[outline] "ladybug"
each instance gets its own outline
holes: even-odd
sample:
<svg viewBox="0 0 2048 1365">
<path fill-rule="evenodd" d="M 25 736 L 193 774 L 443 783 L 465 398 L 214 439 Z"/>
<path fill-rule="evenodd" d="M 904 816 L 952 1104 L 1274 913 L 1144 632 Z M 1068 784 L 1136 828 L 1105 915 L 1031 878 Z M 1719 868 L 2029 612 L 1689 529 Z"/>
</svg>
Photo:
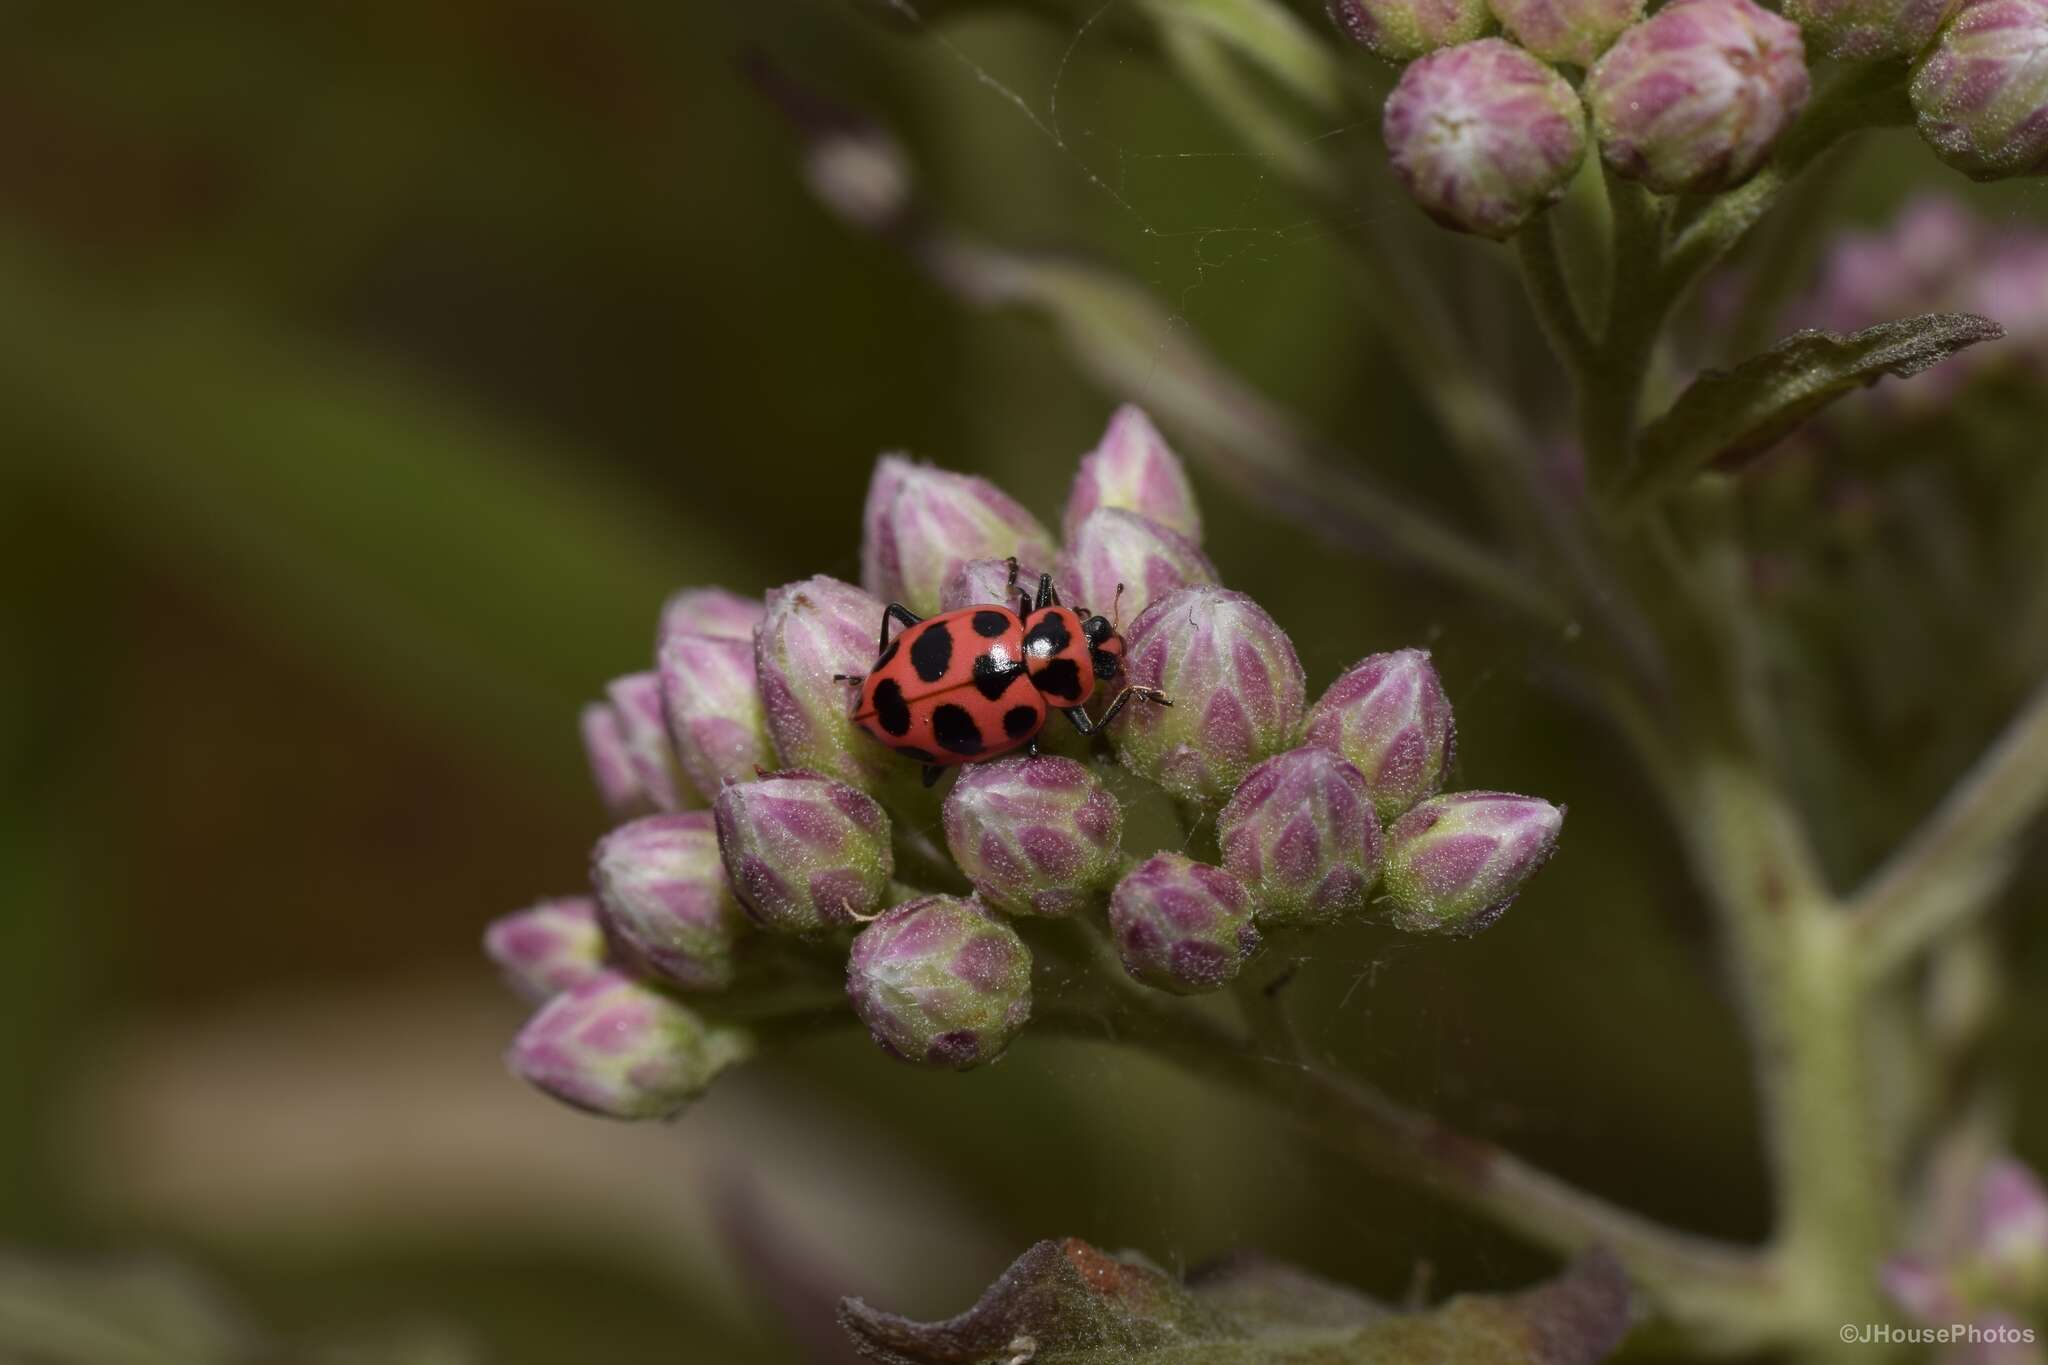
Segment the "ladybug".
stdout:
<svg viewBox="0 0 2048 1365">
<path fill-rule="evenodd" d="M 932 786 L 949 766 L 992 759 L 1034 744 L 1053 709 L 1061 712 L 1084 736 L 1097 732 L 1135 696 L 1162 705 L 1171 704 L 1164 695 L 1150 688 L 1125 687 L 1093 722 L 1084 709 L 1099 682 L 1112 680 L 1122 668 L 1124 643 L 1110 619 L 1061 605 L 1049 574 L 1041 575 L 1035 600 L 1020 593 L 1018 610 L 992 604 L 968 607 L 924 619 L 895 602 L 883 613 L 876 662 L 865 677 L 840 679 L 860 684 L 853 720 L 861 729 L 895 751 L 924 764 L 925 785 Z M 1017 590 L 1017 563 L 1011 559 L 1009 587 Z M 892 621 L 901 626 L 892 640 L 889 633 Z"/>
</svg>

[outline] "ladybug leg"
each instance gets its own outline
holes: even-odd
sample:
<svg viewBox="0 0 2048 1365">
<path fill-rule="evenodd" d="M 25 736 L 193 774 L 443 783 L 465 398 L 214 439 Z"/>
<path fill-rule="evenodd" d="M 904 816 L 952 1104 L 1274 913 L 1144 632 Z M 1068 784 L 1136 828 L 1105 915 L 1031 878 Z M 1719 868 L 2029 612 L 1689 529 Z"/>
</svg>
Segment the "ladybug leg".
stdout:
<svg viewBox="0 0 2048 1365">
<path fill-rule="evenodd" d="M 1035 605 L 1038 610 L 1053 605 L 1059 605 L 1059 598 L 1053 586 L 1051 575 L 1043 572 L 1040 576 Z"/>
<path fill-rule="evenodd" d="M 1077 732 L 1084 736 L 1093 736 L 1100 726 L 1090 721 L 1083 706 L 1068 709 L 1062 709 L 1061 713 L 1073 725 Z"/>
<path fill-rule="evenodd" d="M 913 613 L 901 603 L 891 603 L 885 610 L 878 640 L 877 653 L 881 653 L 889 644 L 889 625 L 892 620 L 899 622 L 905 628 L 919 624 L 922 618 Z"/>
<path fill-rule="evenodd" d="M 922 771 L 923 785 L 928 789 L 936 785 L 944 773 L 944 766 L 937 764 L 925 764 Z"/>
<path fill-rule="evenodd" d="M 1020 568 L 1017 558 L 1013 555 L 1008 557 L 1007 562 L 1008 576 L 1005 596 L 1015 595 L 1018 591 Z"/>
<path fill-rule="evenodd" d="M 1171 701 L 1163 693 L 1151 688 L 1133 686 L 1126 688 L 1115 697 L 1103 714 L 1094 724 L 1098 729 L 1108 724 L 1132 698 L 1136 697 L 1158 705 L 1171 706 Z"/>
</svg>

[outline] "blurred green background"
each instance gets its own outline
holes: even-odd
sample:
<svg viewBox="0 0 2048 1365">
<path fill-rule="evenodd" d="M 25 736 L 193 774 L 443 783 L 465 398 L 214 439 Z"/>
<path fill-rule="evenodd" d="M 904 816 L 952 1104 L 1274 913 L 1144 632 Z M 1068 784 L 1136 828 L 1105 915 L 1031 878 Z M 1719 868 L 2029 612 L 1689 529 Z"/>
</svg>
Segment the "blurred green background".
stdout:
<svg viewBox="0 0 2048 1365">
<path fill-rule="evenodd" d="M 845 1290 L 918 1314 L 956 1311 L 1029 1240 L 1072 1233 L 1180 1266 L 1249 1243 L 1396 1297 L 1426 1263 L 1438 1289 L 1513 1286 L 1544 1261 L 1433 1201 L 1299 1150 L 1270 1118 L 1107 1050 L 1026 1039 L 1003 1066 L 961 1077 L 911 1074 L 847 1036 L 733 1077 L 674 1128 L 631 1129 L 571 1116 L 505 1076 L 496 1055 L 521 1017 L 475 946 L 489 916 L 579 884 L 602 818 L 582 767 L 574 713 L 612 675 L 645 667 L 656 606 L 672 587 L 710 581 L 751 592 L 817 571 L 856 577 L 859 501 L 873 456 L 897 448 L 993 476 L 1050 520 L 1111 407 L 1032 319 L 964 313 L 881 245 L 847 233 L 807 199 L 788 132 L 739 74 L 747 50 L 899 128 L 948 214 L 1003 241 L 1093 252 L 1153 287 L 1183 324 L 1387 480 L 1455 509 L 1465 490 L 1333 277 L 1331 230 L 1109 22 L 973 10 L 913 31 L 828 0 L 665 6 L 631 0 L 120 4 L 10 5 L 0 88 L 0 1243 L 61 1265 L 146 1253 L 192 1268 L 290 1340 L 403 1341 L 424 1360 L 672 1362 L 831 1359 L 831 1332 L 806 1310 Z M 1404 945 L 1366 931 L 1326 944 L 1297 987 L 1318 1040 L 1389 1086 L 1613 1196 L 1704 1231 L 1748 1238 L 1766 1224 L 1744 1060 L 1673 842 L 1613 740 L 1546 684 L 1558 666 L 1403 572 L 1312 545 L 1199 474 L 1218 565 L 1294 630 L 1315 690 L 1357 655 L 1410 642 L 1434 647 L 1460 714 L 1464 785 L 1534 790 L 1572 807 L 1566 850 L 1503 926 L 1473 944 Z M 1360 204 L 1420 258 L 1457 265 L 1451 302 L 1486 340 L 1479 358 L 1538 395 L 1550 377 L 1496 252 L 1421 234 L 1405 203 Z M 1935 168 L 1908 138 L 1837 183 L 1829 211 L 1872 217 Z M 2036 212 L 2039 194 L 1979 197 L 1999 214 Z M 1369 154 L 1370 118 L 1327 135 Z"/>
</svg>

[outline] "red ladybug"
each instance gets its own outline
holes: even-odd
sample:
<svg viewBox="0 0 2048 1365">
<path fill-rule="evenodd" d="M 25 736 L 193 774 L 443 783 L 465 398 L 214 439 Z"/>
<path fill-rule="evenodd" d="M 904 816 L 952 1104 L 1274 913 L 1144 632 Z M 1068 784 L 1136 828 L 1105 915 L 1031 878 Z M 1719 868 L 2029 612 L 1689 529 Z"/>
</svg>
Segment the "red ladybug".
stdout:
<svg viewBox="0 0 2048 1365">
<path fill-rule="evenodd" d="M 876 663 L 861 683 L 853 718 L 857 725 L 885 745 L 924 764 L 925 785 L 932 785 L 948 766 L 991 759 L 1034 743 L 1053 709 L 1062 712 L 1084 736 L 1107 724 L 1134 695 L 1165 706 L 1169 699 L 1151 688 L 1125 687 L 1093 722 L 1084 709 L 1098 682 L 1113 679 L 1122 666 L 1123 641 L 1110 620 L 1060 605 L 1049 575 L 1041 575 L 1036 601 L 1020 593 L 1018 611 L 994 604 L 968 607 L 923 620 L 899 603 L 889 605 L 882 620 Z M 1017 566 L 1012 560 L 1010 587 L 1015 590 Z M 889 638 L 891 620 L 904 627 Z"/>
</svg>

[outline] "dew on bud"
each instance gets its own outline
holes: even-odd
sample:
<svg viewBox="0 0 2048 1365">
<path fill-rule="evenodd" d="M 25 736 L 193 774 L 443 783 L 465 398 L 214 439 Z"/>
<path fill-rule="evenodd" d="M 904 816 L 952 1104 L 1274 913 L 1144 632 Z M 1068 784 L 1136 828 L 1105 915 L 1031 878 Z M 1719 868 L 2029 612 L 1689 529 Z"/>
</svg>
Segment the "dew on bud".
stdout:
<svg viewBox="0 0 2048 1365">
<path fill-rule="evenodd" d="M 946 582 L 961 565 L 973 560 L 1015 557 L 1032 564 L 1050 564 L 1055 554 L 1051 536 L 1034 516 L 989 481 L 887 454 L 878 461 L 865 503 L 862 557 L 862 585 L 883 603 L 900 602 L 923 616 L 937 612 Z"/>
<path fill-rule="evenodd" d="M 974 901 L 934 894 L 889 909 L 855 937 L 848 964 L 848 994 L 855 1011 L 883 1051 L 902 1060 L 931 1067 L 964 1070 L 996 1059 L 1028 1020 L 1031 1007 L 1031 954 L 1015 930 Z"/>
<path fill-rule="evenodd" d="M 688 990 L 719 990 L 730 984 L 735 970 L 735 946 L 746 925 L 721 861 L 711 811 L 693 811 L 653 815 L 621 826 L 600 839 L 592 854 L 592 870 L 603 928 L 625 957 L 642 970 Z"/>
<path fill-rule="evenodd" d="M 754 923 L 777 934 L 814 935 L 865 920 L 880 906 L 893 871 L 890 822 L 880 806 L 866 794 L 846 784 L 810 772 L 788 771 L 722 788 L 714 806 L 717 848 L 742 907 Z"/>
<path fill-rule="evenodd" d="M 987 905 L 1013 913 L 1063 917 L 1091 905 L 1113 879 L 1118 865 L 1122 816 L 1117 800 L 1085 764 L 1067 758 L 1043 755 L 1010 758 L 964 767 L 943 803 L 943 828 L 953 859 Z"/>
<path fill-rule="evenodd" d="M 751 1054 L 751 1040 L 740 1030 L 712 1025 L 663 991 L 616 971 L 605 971 L 549 1001 L 523 1028 L 507 1052 L 507 1062 L 516 1075 L 563 1102 L 595 1114 L 624 1119 L 666 1118 L 684 1109 L 721 1071 Z"/>
<path fill-rule="evenodd" d="M 1558 200 L 1585 155 L 1585 119 L 1577 94 L 1556 71 L 1527 52 L 1499 38 L 1488 38 L 1437 51 L 1409 65 L 1387 100 L 1383 120 L 1384 139 L 1396 175 L 1421 208 L 1443 226 L 1496 239 L 1513 236 L 1531 217 Z"/>
<path fill-rule="evenodd" d="M 1200 513 L 1183 464 L 1142 409 L 1127 403 L 1116 410 L 1096 448 L 1083 457 L 1064 510 L 1061 534 L 1071 542 L 1084 521 L 1100 509 L 1117 509 L 1135 513 L 1197 544 L 1202 532 Z"/>
<path fill-rule="evenodd" d="M 1910 91 L 1920 133 L 1945 163 L 1980 181 L 2048 173 L 2048 60 L 2048 0 L 1964 0 L 1914 73 Z"/>
<path fill-rule="evenodd" d="M 1364 911 L 1382 856 L 1382 835 L 1374 813 L 1371 789 L 1360 771 L 1334 750 L 1310 745 L 1273 756 L 1250 771 L 1218 818 L 1218 832 L 1225 868 L 1255 894 L 1261 924 L 1328 924 Z"/>
<path fill-rule="evenodd" d="M 1403 931 L 1469 937 L 1487 928 L 1505 912 L 1528 879 L 1553 853 L 1564 816 L 1563 809 L 1539 799 L 1495 792 L 1461 792 L 1427 799 L 1396 821 L 1387 832 L 1382 883 L 1393 908 L 1392 922 Z"/>
<path fill-rule="evenodd" d="M 1341 675 L 1310 708 L 1304 732 L 1304 741 L 1339 751 L 1363 774 L 1372 791 L 1375 810 L 1384 823 L 1440 790 L 1455 756 L 1455 729 L 1451 705 L 1427 651 L 1409 648 L 1368 657 Z"/>
<path fill-rule="evenodd" d="M 1624 34 L 1590 70 L 1583 90 L 1603 156 L 1615 173 L 1663 193 L 1709 193 L 1741 184 L 1763 164 L 1780 134 L 1794 121 L 1807 99 L 1810 84 L 1799 26 L 1746 0 L 1676 0 Z"/>
<path fill-rule="evenodd" d="M 538 1002 L 576 986 L 604 969 L 605 943 L 593 897 L 567 897 L 542 901 L 530 907 L 495 919 L 486 929 L 483 946 L 487 956 L 501 969 L 510 985 L 525 998 Z"/>
<path fill-rule="evenodd" d="M 1261 941 L 1253 920 L 1252 896 L 1243 883 L 1229 872 L 1167 850 L 1153 856 L 1124 877 L 1112 892 L 1109 915 L 1112 936 L 1124 969 L 1138 982 L 1179 995 L 1217 990 L 1233 979 Z"/>
<path fill-rule="evenodd" d="M 1291 745 L 1299 728 L 1305 704 L 1305 678 L 1291 642 L 1275 621 L 1246 595 L 1207 585 L 1178 589 L 1147 608 L 1130 627 L 1126 641 L 1126 670 L 1130 684 L 1160 690 L 1172 705 L 1128 705 L 1113 726 L 1120 761 L 1134 772 L 1184 800 L 1220 805 L 1255 763 Z"/>
<path fill-rule="evenodd" d="M 1134 620 L 1150 603 L 1181 587 L 1217 584 L 1215 568 L 1192 540 L 1140 514 L 1116 508 L 1102 508 L 1086 516 L 1072 533 L 1059 561 L 1056 580 L 1068 600 L 1105 615 L 1116 614 L 1121 620 Z"/>
</svg>

